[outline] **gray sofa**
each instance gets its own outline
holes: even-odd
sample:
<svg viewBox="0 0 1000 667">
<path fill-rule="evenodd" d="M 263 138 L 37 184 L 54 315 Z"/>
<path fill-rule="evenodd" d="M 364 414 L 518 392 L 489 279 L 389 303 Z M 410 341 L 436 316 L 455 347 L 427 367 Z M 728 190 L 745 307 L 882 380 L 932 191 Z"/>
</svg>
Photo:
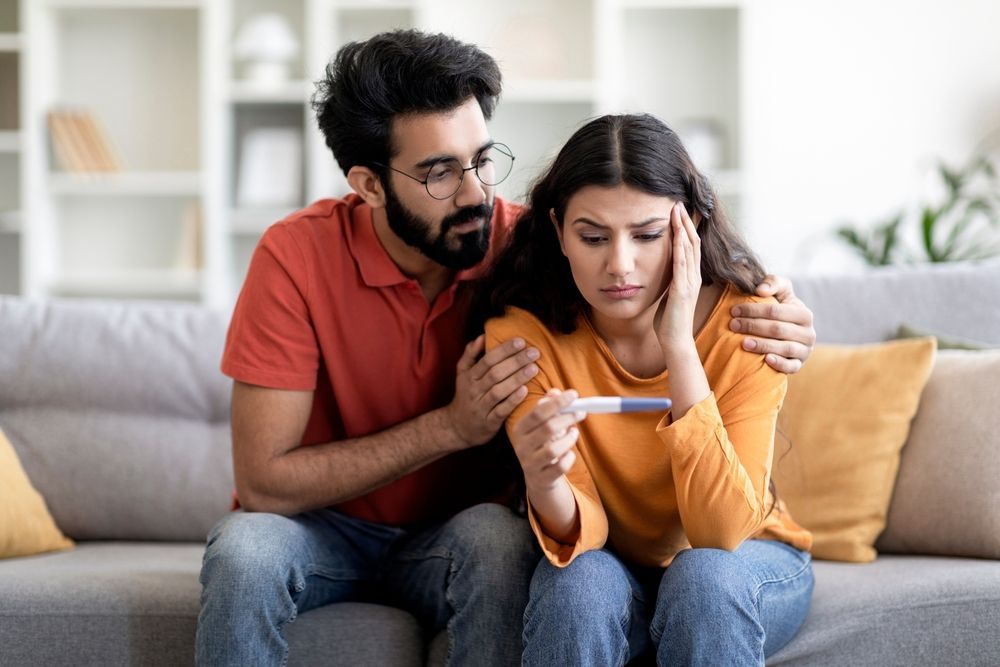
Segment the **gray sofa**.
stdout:
<svg viewBox="0 0 1000 667">
<path fill-rule="evenodd" d="M 0 665 L 182 665 L 191 663 L 200 591 L 198 577 L 206 532 L 228 509 L 232 484 L 228 423 L 229 382 L 217 371 L 227 317 L 194 306 L 80 301 L 35 302 L 0 297 L 0 423 L 63 532 L 78 541 L 73 551 L 0 561 Z M 882 555 L 871 565 L 817 562 L 815 600 L 800 635 L 768 662 L 775 665 L 985 665 L 1000 662 L 1000 560 L 899 553 Z M 859 277 L 798 277 L 795 287 L 815 311 L 820 341 L 857 343 L 891 338 L 900 323 L 1000 345 L 1000 262 L 883 271 Z M 364 604 L 338 604 L 303 614 L 287 628 L 292 664 L 363 665 L 441 664 L 445 648 L 442 637 L 425 638 L 413 618 L 400 610 Z M 889 520 L 906 507 L 897 492 Z M 996 487 L 980 489 L 997 508 Z M 901 477 L 908 466 L 904 450 Z"/>
</svg>

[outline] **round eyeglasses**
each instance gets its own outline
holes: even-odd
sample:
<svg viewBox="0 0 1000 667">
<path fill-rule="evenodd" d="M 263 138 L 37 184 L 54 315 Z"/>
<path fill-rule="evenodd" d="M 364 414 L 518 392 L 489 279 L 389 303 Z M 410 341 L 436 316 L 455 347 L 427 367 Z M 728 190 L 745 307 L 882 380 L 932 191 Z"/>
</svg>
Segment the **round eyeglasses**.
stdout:
<svg viewBox="0 0 1000 667">
<path fill-rule="evenodd" d="M 481 183 L 491 187 L 499 184 L 510 175 L 515 157 L 507 145 L 500 143 L 493 143 L 479 152 L 470 167 L 463 167 L 457 159 L 451 158 L 438 161 L 431 165 L 424 180 L 385 164 L 375 162 L 375 164 L 405 176 L 424 185 L 427 192 L 432 198 L 439 200 L 449 199 L 459 191 L 467 171 L 473 171 Z"/>
</svg>

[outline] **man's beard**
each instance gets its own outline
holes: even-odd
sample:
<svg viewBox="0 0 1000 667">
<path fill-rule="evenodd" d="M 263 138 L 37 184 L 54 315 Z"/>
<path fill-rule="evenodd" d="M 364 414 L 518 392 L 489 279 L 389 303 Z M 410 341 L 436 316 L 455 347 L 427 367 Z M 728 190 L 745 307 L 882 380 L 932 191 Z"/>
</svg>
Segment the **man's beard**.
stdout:
<svg viewBox="0 0 1000 667">
<path fill-rule="evenodd" d="M 416 249 L 430 259 L 447 268 L 457 270 L 467 269 L 481 262 L 488 251 L 493 208 L 492 204 L 482 204 L 464 208 L 444 218 L 441 223 L 439 232 L 434 236 L 433 225 L 415 215 L 405 208 L 387 184 L 386 191 L 386 213 L 390 229 L 408 245 Z M 455 226 L 478 218 L 484 219 L 484 224 L 479 229 L 456 236 L 453 242 L 449 244 L 448 231 Z"/>
</svg>

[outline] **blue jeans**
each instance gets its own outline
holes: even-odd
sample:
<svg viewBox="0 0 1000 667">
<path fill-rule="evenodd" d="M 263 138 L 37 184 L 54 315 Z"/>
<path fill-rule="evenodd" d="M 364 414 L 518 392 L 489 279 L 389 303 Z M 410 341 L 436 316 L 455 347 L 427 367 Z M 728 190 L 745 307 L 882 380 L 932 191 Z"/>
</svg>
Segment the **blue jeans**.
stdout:
<svg viewBox="0 0 1000 667">
<path fill-rule="evenodd" d="M 297 614 L 327 604 L 345 601 L 377 602 L 400 607 L 413 613 L 430 634 L 447 629 L 449 665 L 515 665 L 520 663 L 523 610 L 527 602 L 530 578 L 540 553 L 526 520 L 497 504 L 483 504 L 467 509 L 443 523 L 418 530 L 408 530 L 362 521 L 326 509 L 290 517 L 272 514 L 237 512 L 226 517 L 210 533 L 201 573 L 202 593 L 196 645 L 196 662 L 200 665 L 284 665 L 290 651 L 281 631 Z"/>
<path fill-rule="evenodd" d="M 532 579 L 524 631 L 524 665 L 624 665 L 628 660 L 655 654 L 657 665 L 764 665 L 764 659 L 785 645 L 797 633 L 809 609 L 813 583 L 810 555 L 780 542 L 765 540 L 747 540 L 735 552 L 704 548 L 682 550 L 667 569 L 630 567 L 607 549 L 580 554 L 567 568 L 558 568 L 542 559 Z"/>
</svg>

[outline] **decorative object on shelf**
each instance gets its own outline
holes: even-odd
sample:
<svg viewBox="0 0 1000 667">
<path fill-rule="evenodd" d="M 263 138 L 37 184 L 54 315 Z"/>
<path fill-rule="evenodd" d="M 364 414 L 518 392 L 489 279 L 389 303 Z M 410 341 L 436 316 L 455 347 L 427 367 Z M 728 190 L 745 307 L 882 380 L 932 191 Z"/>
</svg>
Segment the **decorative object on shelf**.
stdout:
<svg viewBox="0 0 1000 667">
<path fill-rule="evenodd" d="M 303 138 L 300 130 L 289 127 L 263 127 L 249 130 L 242 139 L 238 178 L 237 201 L 238 207 L 269 207 L 296 206 L 301 204 Z"/>
<path fill-rule="evenodd" d="M 680 121 L 675 128 L 695 166 L 701 171 L 713 173 L 723 168 L 725 157 L 724 133 L 721 125 L 712 119 L 700 118 Z"/>
<path fill-rule="evenodd" d="M 873 266 L 918 262 L 939 262 L 973 260 L 1000 255 L 1000 183 L 995 165 L 984 155 L 976 155 L 962 169 L 952 170 L 943 163 L 938 164 L 937 172 L 946 189 L 945 199 L 941 204 L 923 203 L 910 215 L 904 208 L 868 230 L 846 224 L 836 230 L 837 237 L 846 243 L 863 258 L 866 263 Z M 918 225 L 920 247 L 916 253 L 907 250 L 903 245 L 901 226 L 911 219 Z"/>
<path fill-rule="evenodd" d="M 120 170 L 120 161 L 108 137 L 90 111 L 79 109 L 54 109 L 48 113 L 48 123 L 53 151 L 63 171 L 78 173 L 97 172 L 116 172 Z"/>
<path fill-rule="evenodd" d="M 245 80 L 262 89 L 278 87 L 289 79 L 290 65 L 299 56 L 300 46 L 286 18 L 282 14 L 269 12 L 255 15 L 247 20 L 241 27 L 234 44 L 234 57 L 245 62 Z"/>
</svg>

